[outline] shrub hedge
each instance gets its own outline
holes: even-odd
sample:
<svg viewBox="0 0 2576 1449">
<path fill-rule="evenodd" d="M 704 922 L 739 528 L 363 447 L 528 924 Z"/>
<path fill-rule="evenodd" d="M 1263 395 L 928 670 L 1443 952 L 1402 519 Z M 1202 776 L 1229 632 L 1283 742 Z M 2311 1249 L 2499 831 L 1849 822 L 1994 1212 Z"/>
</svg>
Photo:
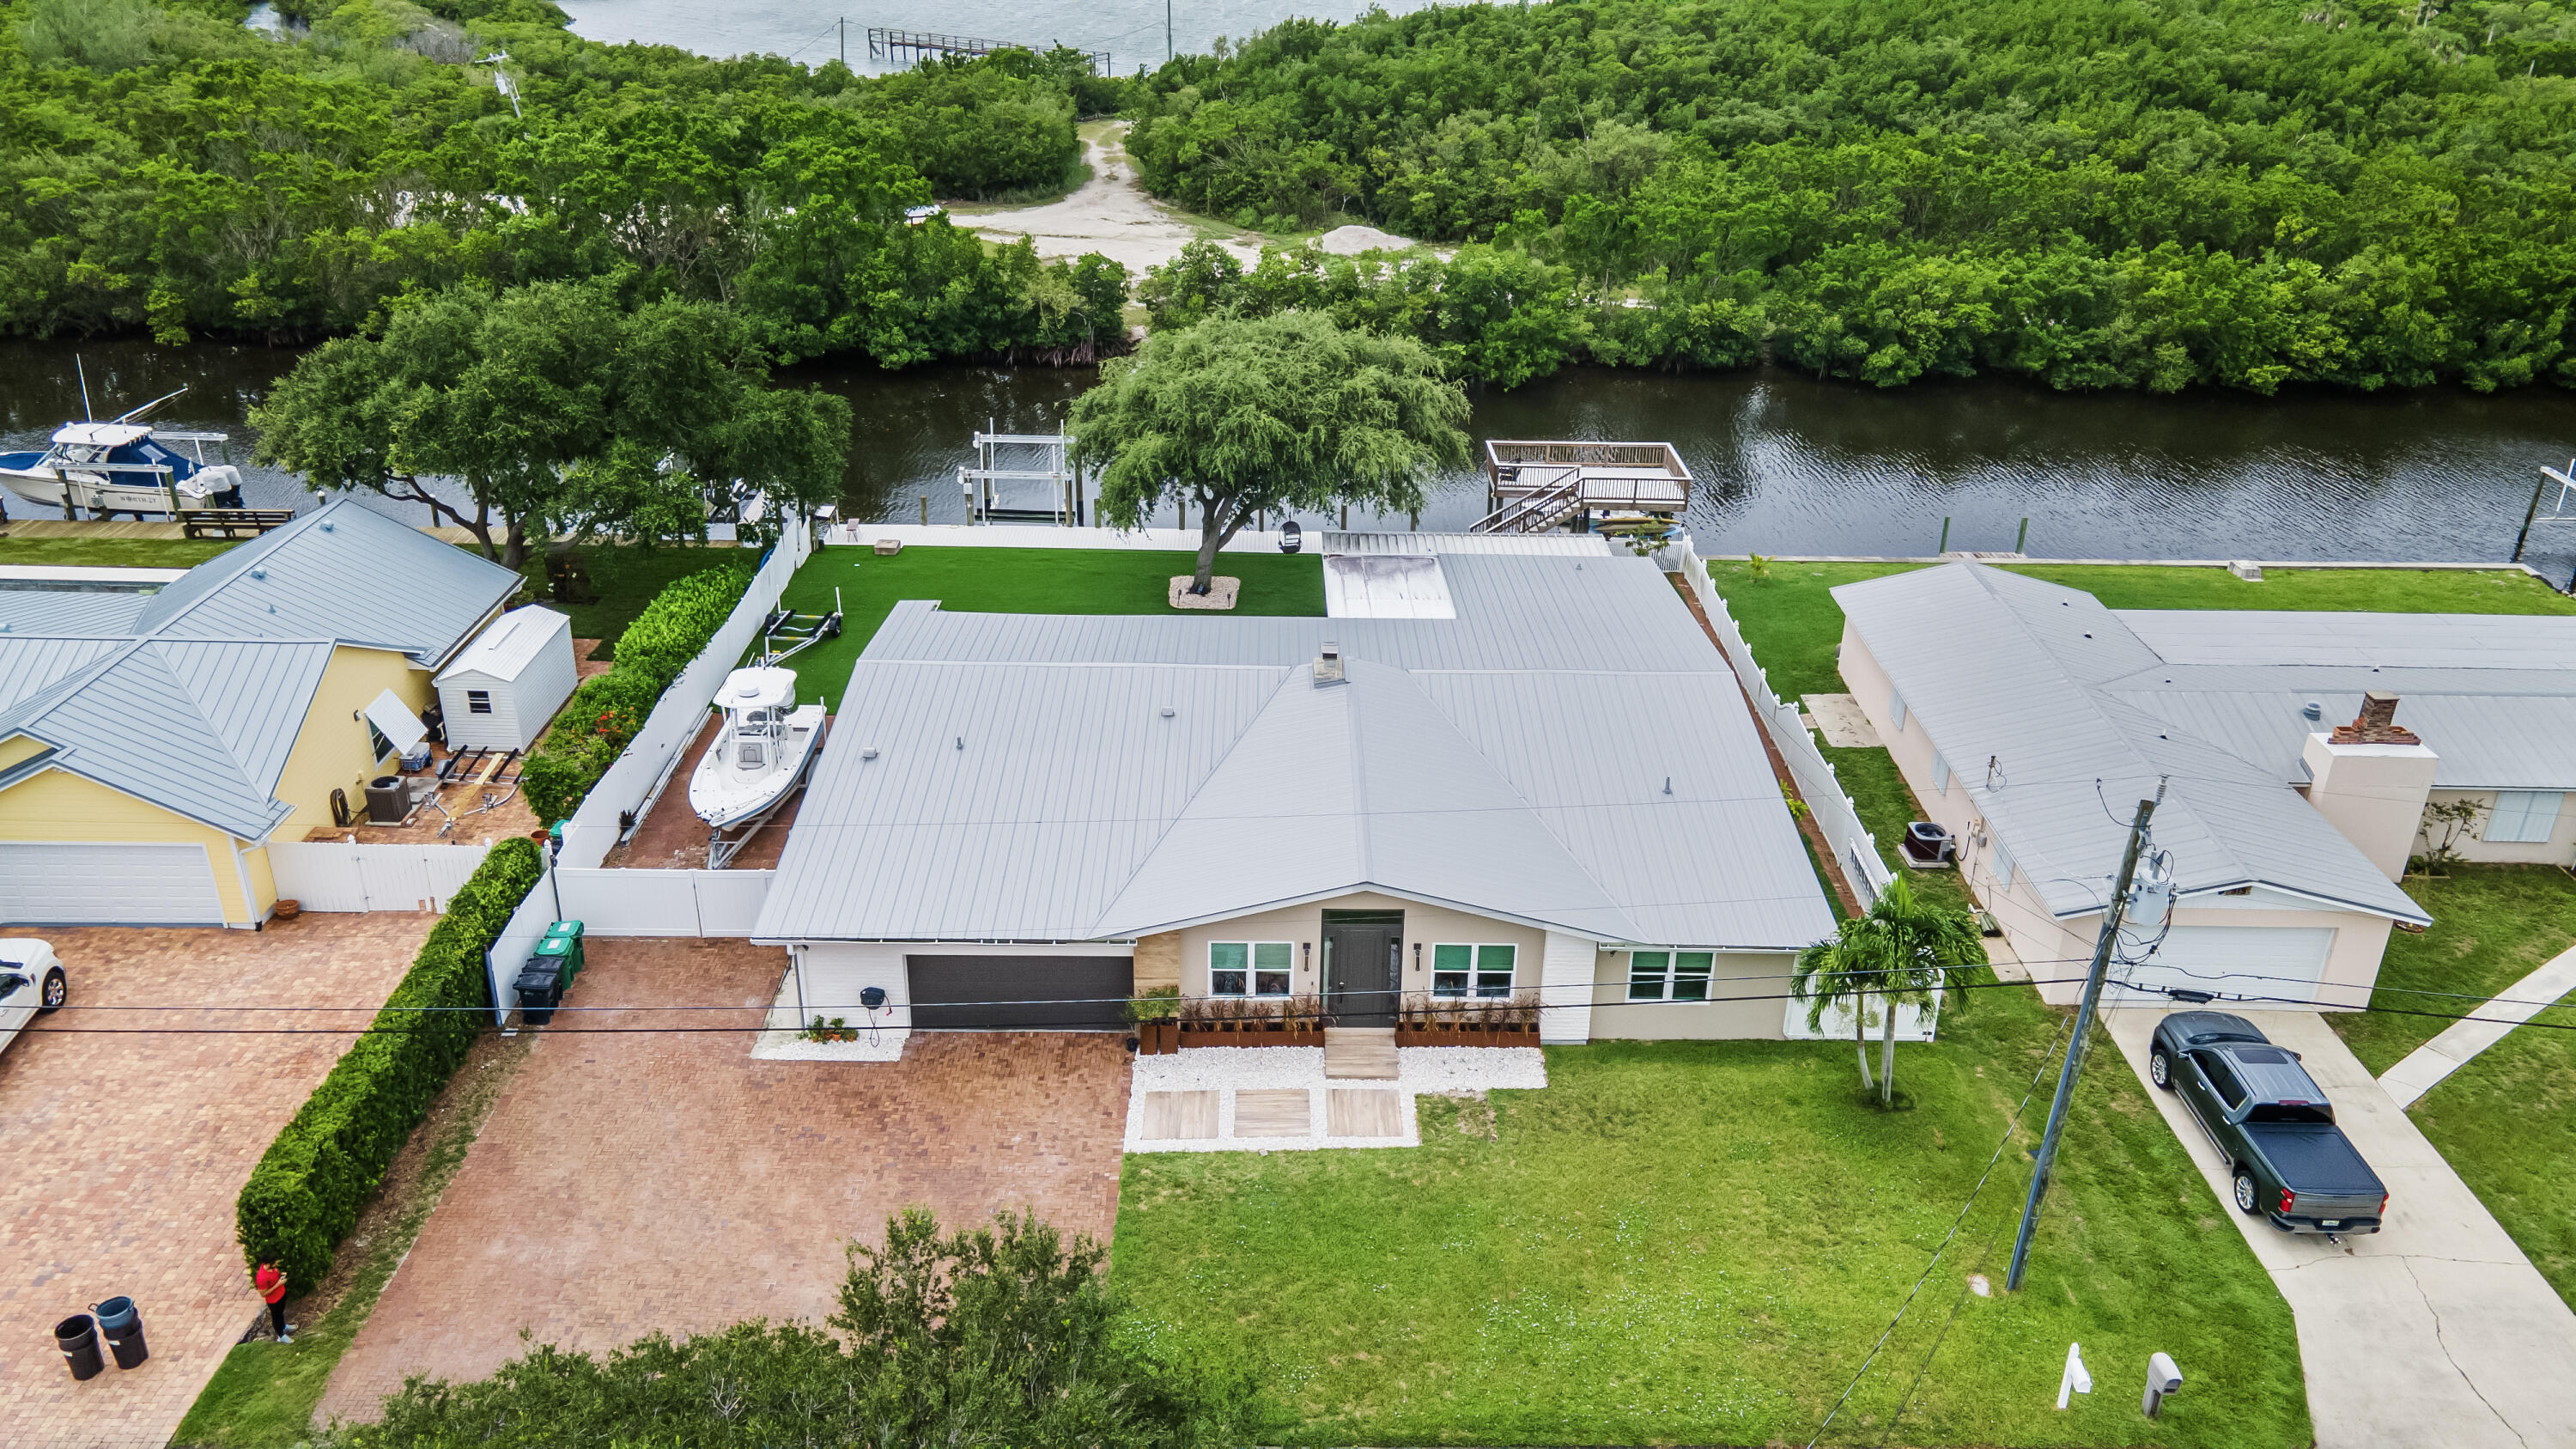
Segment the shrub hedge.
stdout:
<svg viewBox="0 0 2576 1449">
<path fill-rule="evenodd" d="M 409 1134 L 462 1061 L 485 1023 L 480 1011 L 423 1009 L 491 1007 L 484 955 L 542 873 L 536 843 L 520 837 L 498 843 L 455 895 L 367 1033 L 352 1044 L 265 1153 L 237 1199 L 237 1235 L 247 1263 L 276 1262 L 305 1290 L 323 1282 L 334 1253 Z"/>
<path fill-rule="evenodd" d="M 549 823 L 569 818 L 643 725 L 662 693 L 710 642 L 742 598 L 753 576 L 752 569 L 729 563 L 676 579 L 648 604 L 616 642 L 613 669 L 581 683 L 534 749 L 522 769 L 522 788 L 535 815 Z"/>
</svg>

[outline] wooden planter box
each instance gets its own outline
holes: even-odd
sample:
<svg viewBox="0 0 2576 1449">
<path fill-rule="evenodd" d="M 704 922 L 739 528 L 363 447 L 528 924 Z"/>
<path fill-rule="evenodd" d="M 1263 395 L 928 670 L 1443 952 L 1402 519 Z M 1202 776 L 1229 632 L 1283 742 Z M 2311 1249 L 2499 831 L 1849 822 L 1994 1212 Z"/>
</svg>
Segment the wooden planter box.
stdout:
<svg viewBox="0 0 2576 1449">
<path fill-rule="evenodd" d="M 1175 1020 L 1136 1022 L 1139 1055 L 1160 1055 L 1177 1053 L 1181 1044 L 1180 1023 Z"/>
<path fill-rule="evenodd" d="M 1273 1021 L 1223 1020 L 1219 1021 L 1179 1023 L 1179 1047 L 1245 1047 L 1321 1045 L 1321 1032 L 1310 1021 L 1294 1024 Z"/>
<path fill-rule="evenodd" d="M 1450 1021 L 1414 1019 L 1400 1021 L 1396 1031 L 1397 1046 L 1463 1046 L 1490 1047 L 1532 1046 L 1537 1045 L 1537 1028 L 1533 1025 L 1486 1026 L 1481 1024 L 1465 1025 Z"/>
</svg>

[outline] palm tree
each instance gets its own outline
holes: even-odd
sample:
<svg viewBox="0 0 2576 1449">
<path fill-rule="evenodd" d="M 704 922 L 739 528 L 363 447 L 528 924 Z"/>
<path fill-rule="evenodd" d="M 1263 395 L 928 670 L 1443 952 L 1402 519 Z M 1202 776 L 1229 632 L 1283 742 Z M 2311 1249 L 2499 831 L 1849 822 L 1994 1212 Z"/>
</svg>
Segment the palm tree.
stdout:
<svg viewBox="0 0 2576 1449">
<path fill-rule="evenodd" d="M 1850 999 L 1855 1010 L 1855 1040 L 1859 1044 L 1869 998 L 1877 998 L 1882 1028 L 1881 1068 L 1877 1087 L 1882 1105 L 1893 1106 L 1895 1011 L 1905 1003 L 1928 1009 L 1948 998 L 1963 1003 L 1952 982 L 1957 970 L 1986 961 L 1981 934 L 1970 912 L 1919 898 L 1901 874 L 1885 887 L 1864 916 L 1839 923 L 1835 937 L 1813 943 L 1801 953 L 1792 995 L 1811 1000 L 1809 1023 L 1815 1029 L 1831 1001 Z M 1863 1044 L 1861 1070 L 1865 1090 L 1872 1085 Z"/>
<path fill-rule="evenodd" d="M 1823 1015 L 1838 1004 L 1848 1003 L 1852 1010 L 1855 1047 L 1864 1091 L 1874 1088 L 1864 1032 L 1872 993 L 1877 984 L 1876 943 L 1864 937 L 1865 918 L 1849 918 L 1837 923 L 1837 935 L 1811 943 L 1799 953 L 1792 985 L 1792 997 L 1810 1002 L 1807 1020 L 1810 1031 L 1820 1031 Z"/>
</svg>

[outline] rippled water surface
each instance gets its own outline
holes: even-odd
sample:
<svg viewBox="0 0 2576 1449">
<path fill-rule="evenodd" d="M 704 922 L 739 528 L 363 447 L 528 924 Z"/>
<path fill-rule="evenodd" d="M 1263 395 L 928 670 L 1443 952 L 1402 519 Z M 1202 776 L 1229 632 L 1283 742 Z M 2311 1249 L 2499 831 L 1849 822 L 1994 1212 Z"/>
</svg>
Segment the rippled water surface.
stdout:
<svg viewBox="0 0 2576 1449">
<path fill-rule="evenodd" d="M 2543 388 L 2484 398 L 2461 390 L 2366 396 L 2314 391 L 2265 400 L 2228 393 L 2064 395 L 2001 382 L 1943 383 L 1886 391 L 1820 382 L 1786 371 L 1661 375 L 1587 370 L 1477 399 L 1471 432 L 1484 437 L 1626 438 L 1674 441 L 1699 480 L 1689 522 L 1703 552 L 1922 554 L 1938 546 L 1945 516 L 1952 548 L 2010 549 L 2026 516 L 2029 553 L 2054 557 L 2501 560 L 2508 555 L 2542 463 L 2565 466 L 2576 451 L 2576 394 Z M 899 521 L 963 519 L 956 471 L 977 428 L 1050 432 L 1093 376 L 1087 369 L 932 367 L 890 374 L 863 363 L 794 368 L 779 379 L 848 396 L 857 416 L 845 499 L 849 516 Z M 81 343 L 97 415 L 106 418 L 185 383 L 191 390 L 153 416 L 172 426 L 230 431 L 254 507 L 308 504 L 299 479 L 249 465 L 248 408 L 295 357 L 286 349 Z M 0 445 L 30 448 L 83 407 L 70 344 L 0 343 Z M 1420 521 L 1427 528 L 1463 528 L 1484 509 L 1481 475 L 1446 479 Z M 2538 530 L 2528 557 L 2557 580 L 2576 570 L 2576 523 Z M 421 507 L 377 502 L 395 516 L 426 522 Z"/>
</svg>

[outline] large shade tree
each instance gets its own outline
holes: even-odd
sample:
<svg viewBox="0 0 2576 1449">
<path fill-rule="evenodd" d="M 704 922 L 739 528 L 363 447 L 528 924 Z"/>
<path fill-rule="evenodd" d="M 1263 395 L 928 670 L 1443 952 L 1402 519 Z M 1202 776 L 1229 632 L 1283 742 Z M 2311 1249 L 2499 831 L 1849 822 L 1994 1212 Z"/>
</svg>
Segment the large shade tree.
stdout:
<svg viewBox="0 0 2576 1449">
<path fill-rule="evenodd" d="M 1895 1018 L 1900 1005 L 1929 1009 L 1946 998 L 1964 1002 L 1957 990 L 1956 973 L 1986 960 L 1981 934 L 1970 912 L 1919 897 L 1906 878 L 1900 875 L 1883 887 L 1865 915 L 1840 921 L 1835 935 L 1813 943 L 1800 952 L 1792 982 L 1792 996 L 1808 1003 L 1809 1029 L 1819 1029 L 1825 1012 L 1839 1004 L 1851 1008 L 1863 1090 L 1873 1087 L 1863 1029 L 1874 1013 L 1881 1030 L 1881 1068 L 1875 1086 L 1883 1105 L 1893 1105 Z"/>
<path fill-rule="evenodd" d="M 755 492 L 776 503 L 806 505 L 838 496 L 852 416 L 846 401 L 826 394 L 769 387 L 766 361 L 735 312 L 710 304 L 668 298 L 629 310 L 605 283 L 556 282 L 492 292 L 460 286 L 399 306 L 379 331 L 337 339 L 305 355 L 250 417 L 262 432 L 257 459 L 303 473 L 314 488 L 370 491 L 427 507 L 435 518 L 467 529 L 488 555 L 514 567 L 524 561 L 531 527 L 662 536 L 699 532 L 710 507 L 720 512 Z M 430 487 L 431 479 L 455 480 L 465 495 L 460 504 Z"/>
<path fill-rule="evenodd" d="M 1150 337 L 1137 355 L 1105 364 L 1102 382 L 1076 401 L 1071 418 L 1077 462 L 1100 469 L 1099 516 L 1122 529 L 1138 527 L 1166 501 L 1195 507 L 1202 528 L 1192 591 L 1208 592 L 1218 550 L 1260 513 L 1325 510 L 1348 503 L 1392 512 L 1419 509 L 1426 476 L 1466 460 L 1468 402 L 1427 348 L 1415 340 L 1344 329 L 1320 313 L 1292 312 L 1254 319 L 1221 315 Z"/>
</svg>

